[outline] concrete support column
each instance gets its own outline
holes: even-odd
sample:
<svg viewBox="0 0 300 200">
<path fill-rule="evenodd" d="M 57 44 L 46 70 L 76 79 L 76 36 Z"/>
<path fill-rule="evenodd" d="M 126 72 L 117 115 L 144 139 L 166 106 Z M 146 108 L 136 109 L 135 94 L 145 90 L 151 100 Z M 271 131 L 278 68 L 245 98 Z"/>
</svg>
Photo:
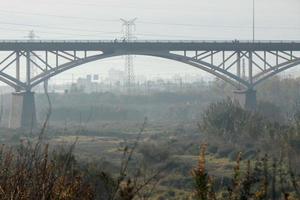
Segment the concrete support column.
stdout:
<svg viewBox="0 0 300 200">
<path fill-rule="evenodd" d="M 242 107 L 248 110 L 250 110 L 254 111 L 256 108 L 257 101 L 256 98 L 256 91 L 252 89 L 249 89 L 245 90 L 238 90 L 234 91 L 234 100 L 239 103 Z"/>
<path fill-rule="evenodd" d="M 12 94 L 12 97 L 10 115 L 9 128 L 16 129 L 22 128 L 27 129 L 35 128 L 37 125 L 36 111 L 35 104 L 34 92 L 29 91 L 25 91 L 23 92 L 17 92 Z"/>
</svg>

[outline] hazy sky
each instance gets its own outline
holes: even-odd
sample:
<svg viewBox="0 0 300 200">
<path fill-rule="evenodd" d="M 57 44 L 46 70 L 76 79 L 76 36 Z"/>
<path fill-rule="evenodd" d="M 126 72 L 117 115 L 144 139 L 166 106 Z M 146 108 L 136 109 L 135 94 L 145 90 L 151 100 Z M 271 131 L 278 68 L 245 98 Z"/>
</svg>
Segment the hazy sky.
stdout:
<svg viewBox="0 0 300 200">
<path fill-rule="evenodd" d="M 138 39 L 191 39 L 195 40 L 214 39 L 218 40 L 227 39 L 231 40 L 236 39 L 249 40 L 252 36 L 252 0 L 145 0 L 40 0 L 2 0 L 0 10 L 1 22 L 0 39 L 22 39 L 27 35 L 29 30 L 34 30 L 40 39 L 114 39 L 122 36 L 120 18 L 138 18 L 136 32 Z M 256 0 L 256 38 L 263 40 L 300 40 L 300 0 Z M 191 67 L 171 61 L 149 58 L 135 57 L 135 73 L 151 76 L 167 76 L 177 73 L 204 73 Z M 101 61 L 69 71 L 58 77 L 62 79 L 69 79 L 72 73 L 76 75 L 93 72 L 105 75 L 110 68 L 123 69 L 123 58 L 114 58 L 107 61 Z"/>
</svg>

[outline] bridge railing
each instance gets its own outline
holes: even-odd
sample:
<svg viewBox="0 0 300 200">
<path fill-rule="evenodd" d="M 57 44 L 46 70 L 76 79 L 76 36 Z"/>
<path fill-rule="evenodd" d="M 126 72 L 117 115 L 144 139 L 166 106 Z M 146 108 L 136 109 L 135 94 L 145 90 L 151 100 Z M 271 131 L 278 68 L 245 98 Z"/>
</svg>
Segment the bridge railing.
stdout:
<svg viewBox="0 0 300 200">
<path fill-rule="evenodd" d="M 300 43 L 300 41 L 294 40 L 258 40 L 254 41 L 250 40 L 136 40 L 132 41 L 120 40 L 0 40 L 0 43 L 110 43 L 161 43 L 210 43 L 208 44 L 218 43 L 222 44 L 226 43 L 230 44 L 235 43 L 249 44 L 253 43 L 257 44 L 262 43 L 272 43 L 270 44 L 277 43 Z"/>
</svg>

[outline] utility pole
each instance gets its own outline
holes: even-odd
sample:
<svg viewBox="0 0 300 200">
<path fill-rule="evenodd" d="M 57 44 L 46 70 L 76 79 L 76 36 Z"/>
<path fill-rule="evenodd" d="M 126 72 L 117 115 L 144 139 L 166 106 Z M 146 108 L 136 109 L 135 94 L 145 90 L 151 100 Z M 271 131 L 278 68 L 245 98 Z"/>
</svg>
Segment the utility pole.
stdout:
<svg viewBox="0 0 300 200">
<path fill-rule="evenodd" d="M 245 59 L 242 59 L 242 77 L 245 81 L 246 77 L 246 76 L 245 67 L 246 69 Z"/>
<path fill-rule="evenodd" d="M 253 38 L 253 43 L 255 40 L 255 0 L 253 0 L 253 6 L 252 4 L 253 10 L 253 14 L 252 12 L 253 20 L 252 18 L 253 25 L 252 23 L 252 28 L 253 34 L 252 32 L 253 36 L 252 34 Z"/>
<path fill-rule="evenodd" d="M 130 55 L 126 55 L 125 60 L 125 84 L 127 87 L 127 91 L 131 93 L 131 89 L 134 84 L 134 79 L 135 79 L 134 75 L 133 62 L 133 57 Z M 123 41 L 126 42 L 130 42 L 134 40 L 135 38 L 134 34 L 133 33 L 135 30 L 135 26 L 136 28 L 135 21 L 138 19 L 136 18 L 130 20 L 120 19 L 122 21 L 123 33 L 124 33 L 123 37 Z"/>
</svg>

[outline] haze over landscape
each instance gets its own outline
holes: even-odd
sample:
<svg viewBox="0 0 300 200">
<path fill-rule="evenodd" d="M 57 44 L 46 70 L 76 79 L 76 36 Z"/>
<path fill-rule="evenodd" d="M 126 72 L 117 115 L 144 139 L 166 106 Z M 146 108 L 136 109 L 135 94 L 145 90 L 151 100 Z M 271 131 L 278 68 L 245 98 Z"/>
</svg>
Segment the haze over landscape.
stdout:
<svg viewBox="0 0 300 200">
<path fill-rule="evenodd" d="M 161 0 L 6 0 L 0 4 L 0 144 L 0 200 L 300 200 L 300 0 Z"/>
<path fill-rule="evenodd" d="M 140 0 L 128 0 L 124 1 L 110 0 L 95 1 L 91 0 L 82 1 L 76 0 L 55 0 L 51 1 L 28 0 L 24 1 L 18 0 L 2 1 L 0 10 L 1 20 L 1 28 L 0 39 L 24 39 L 32 29 L 38 37 L 35 39 L 72 39 L 97 40 L 121 38 L 123 35 L 120 18 L 128 19 L 137 18 L 135 35 L 137 39 L 189 40 L 252 40 L 252 1 L 230 0 L 225 1 L 215 0 L 189 0 L 185 1 L 175 0 L 171 2 L 167 0 L 156 1 Z M 256 10 L 255 14 L 256 22 L 256 40 L 300 40 L 300 15 L 299 10 L 300 4 L 299 0 L 262 0 L 256 2 Z M 148 79 L 158 78 L 156 77 L 170 78 L 176 74 L 196 74 L 200 77 L 213 79 L 209 74 L 179 63 L 156 58 L 135 57 L 135 73 Z M 118 57 L 96 62 L 74 69 L 54 78 L 55 82 L 63 83 L 72 81 L 72 76 L 76 78 L 97 72 L 100 76 L 107 77 L 109 69 L 114 68 L 123 71 L 124 57 Z"/>
</svg>

